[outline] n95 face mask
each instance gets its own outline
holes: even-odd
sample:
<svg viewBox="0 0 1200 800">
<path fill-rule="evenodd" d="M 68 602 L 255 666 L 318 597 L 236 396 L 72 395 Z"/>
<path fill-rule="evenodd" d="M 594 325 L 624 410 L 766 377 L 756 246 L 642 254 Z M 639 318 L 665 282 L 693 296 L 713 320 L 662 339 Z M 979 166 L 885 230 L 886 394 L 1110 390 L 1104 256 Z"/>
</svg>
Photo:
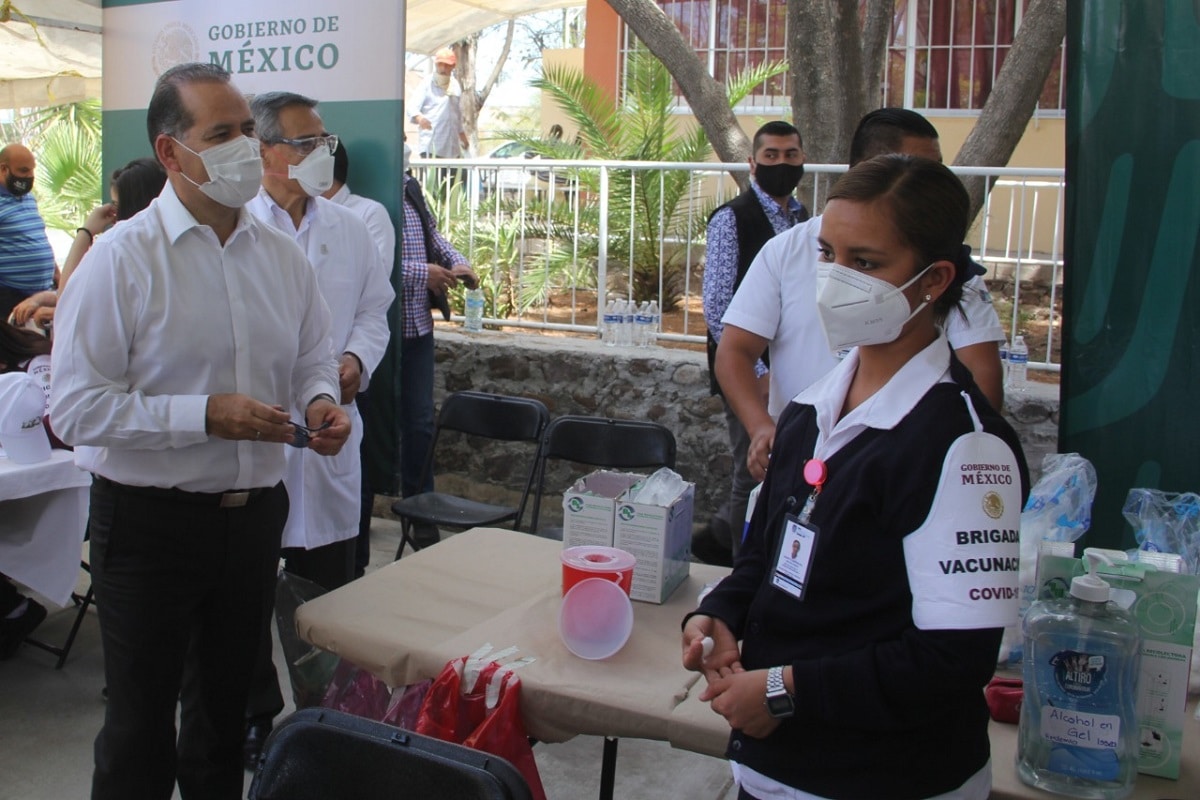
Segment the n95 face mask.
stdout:
<svg viewBox="0 0 1200 800">
<path fill-rule="evenodd" d="M 217 203 L 232 208 L 240 208 L 256 196 L 261 186 L 263 170 L 260 152 L 260 142 L 254 138 L 243 136 L 198 153 L 177 140 L 178 145 L 201 158 L 210 179 L 202 185 L 184 174 L 184 178 Z"/>
<path fill-rule="evenodd" d="M 903 291 L 929 270 L 928 266 L 900 287 L 850 268 L 831 263 L 819 265 L 817 280 L 817 302 L 820 320 L 831 350 L 837 351 L 856 346 L 890 343 L 898 337 L 904 325 L 928 303 L 923 302 L 911 310 Z"/>
<path fill-rule="evenodd" d="M 303 159 L 299 165 L 288 165 L 288 177 L 296 180 L 307 195 L 313 197 L 320 196 L 332 186 L 334 174 L 334 158 L 328 147 L 324 145 L 319 145 Z"/>
</svg>

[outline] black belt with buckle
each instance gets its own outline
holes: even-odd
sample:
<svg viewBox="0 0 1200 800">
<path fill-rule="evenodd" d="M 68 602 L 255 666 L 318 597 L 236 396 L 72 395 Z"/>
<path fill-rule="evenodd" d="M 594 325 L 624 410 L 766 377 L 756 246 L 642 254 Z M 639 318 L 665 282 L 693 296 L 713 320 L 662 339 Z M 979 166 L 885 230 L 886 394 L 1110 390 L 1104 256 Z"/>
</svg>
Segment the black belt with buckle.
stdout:
<svg viewBox="0 0 1200 800">
<path fill-rule="evenodd" d="M 189 504 L 211 506 L 222 508 L 237 508 L 245 506 L 272 487 L 260 487 L 242 490 L 235 490 L 223 492 L 195 492 L 174 488 L 129 485 L 117 482 L 99 475 L 94 475 L 95 482 L 113 490 L 137 496 L 150 497 Z"/>
</svg>

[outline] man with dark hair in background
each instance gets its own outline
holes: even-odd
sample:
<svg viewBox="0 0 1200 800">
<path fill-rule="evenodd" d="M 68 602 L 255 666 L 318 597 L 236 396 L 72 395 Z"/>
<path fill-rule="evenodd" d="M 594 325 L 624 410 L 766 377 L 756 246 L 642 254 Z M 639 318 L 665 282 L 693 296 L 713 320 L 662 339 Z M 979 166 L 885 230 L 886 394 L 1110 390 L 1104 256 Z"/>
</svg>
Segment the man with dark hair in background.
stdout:
<svg viewBox="0 0 1200 800">
<path fill-rule="evenodd" d="M 820 223 L 819 215 L 771 240 L 760 251 L 724 315 L 724 334 L 716 354 L 715 370 L 725 397 L 750 435 L 746 467 L 757 481 L 765 475 L 774 438 L 776 417 L 793 397 L 838 364 L 839 355 L 830 353 L 817 312 L 816 300 Z M 964 286 L 962 303 L 946 320 L 945 331 L 958 359 L 970 370 L 987 399 L 999 410 L 1003 397 L 998 342 L 1006 338 L 981 277 L 982 267 L 975 265 L 976 274 Z M 893 152 L 942 161 L 936 129 L 924 118 L 908 109 L 884 108 L 863 117 L 853 138 L 851 166 L 866 158 Z M 769 398 L 764 400 L 755 366 L 764 349 L 769 350 L 771 361 Z"/>
<path fill-rule="evenodd" d="M 56 433 L 75 448 L 77 463 L 94 474 L 90 510 L 91 566 L 96 593 L 108 696 L 104 725 L 95 742 L 94 800 L 169 799 L 178 780 L 181 797 L 236 800 L 242 796 L 244 713 L 259 641 L 268 634 L 282 530 L 288 515 L 284 451 L 299 429 L 286 409 L 303 409 L 298 424 L 316 430 L 306 446 L 320 455 L 336 456 L 351 431 L 347 413 L 338 405 L 339 377 L 330 342 L 330 318 L 312 267 L 294 242 L 242 208 L 260 190 L 262 166 L 253 115 L 225 69 L 194 62 L 171 68 L 159 77 L 147 111 L 147 130 L 156 157 L 169 174 L 166 186 L 146 210 L 96 241 L 81 269 L 66 288 L 57 311 L 50 413 Z"/>
<path fill-rule="evenodd" d="M 791 123 L 774 120 L 760 127 L 753 139 L 750 163 L 751 186 L 737 197 L 717 208 L 709 218 L 705 259 L 703 296 L 711 390 L 713 394 L 722 395 L 713 369 L 715 356 L 722 332 L 722 317 L 754 258 L 769 239 L 808 219 L 808 210 L 792 195 L 803 175 L 804 156 L 801 135 Z M 692 538 L 692 554 L 711 564 L 730 565 L 740 542 L 748 496 L 756 482 L 749 473 L 745 462 L 750 437 L 722 394 L 733 460 L 730 494 L 703 529 Z M 767 366 L 760 360 L 755 366 L 765 396 Z"/>
</svg>

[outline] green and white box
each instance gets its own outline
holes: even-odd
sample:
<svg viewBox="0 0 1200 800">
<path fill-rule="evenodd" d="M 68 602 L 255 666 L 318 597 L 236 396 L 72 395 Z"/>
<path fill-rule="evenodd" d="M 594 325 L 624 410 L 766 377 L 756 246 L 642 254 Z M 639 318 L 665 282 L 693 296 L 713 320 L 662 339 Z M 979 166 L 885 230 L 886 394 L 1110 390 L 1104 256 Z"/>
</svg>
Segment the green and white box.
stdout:
<svg viewBox="0 0 1200 800">
<path fill-rule="evenodd" d="M 563 495 L 563 548 L 578 546 L 614 546 L 614 518 L 617 500 L 645 476 L 627 473 L 599 470 L 580 478 Z"/>
<path fill-rule="evenodd" d="M 1197 612 L 1197 594 L 1200 576 L 1175 573 L 1164 559 L 1158 559 L 1166 569 L 1158 569 L 1140 562 L 1129 562 L 1125 552 L 1096 548 L 1114 562 L 1112 566 L 1100 565 L 1095 572 L 1112 587 L 1112 600 L 1130 609 L 1138 623 L 1141 640 L 1141 664 L 1137 684 L 1137 705 L 1140 773 L 1178 780 L 1186 717 L 1187 690 Z M 1062 596 L 1062 587 L 1069 585 L 1072 578 L 1085 572 L 1082 560 L 1043 554 L 1039 562 L 1038 579 L 1040 595 L 1044 597 Z"/>
<path fill-rule="evenodd" d="M 614 531 L 614 547 L 633 554 L 636 559 L 631 592 L 631 599 L 654 603 L 663 603 L 689 573 L 691 532 L 695 489 L 694 483 L 687 483 L 685 489 L 665 506 L 630 502 L 623 500 L 617 503 Z"/>
</svg>

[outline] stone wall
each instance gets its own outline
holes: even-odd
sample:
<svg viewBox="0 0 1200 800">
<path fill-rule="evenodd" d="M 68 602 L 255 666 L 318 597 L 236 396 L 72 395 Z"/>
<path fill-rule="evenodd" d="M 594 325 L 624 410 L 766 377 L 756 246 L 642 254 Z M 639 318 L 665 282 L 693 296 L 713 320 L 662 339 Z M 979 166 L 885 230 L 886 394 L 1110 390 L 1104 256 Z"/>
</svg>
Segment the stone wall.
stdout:
<svg viewBox="0 0 1200 800">
<path fill-rule="evenodd" d="M 658 347 L 644 349 L 610 348 L 597 341 L 550 335 L 486 331 L 474 335 L 441 326 L 437 329 L 435 403 L 451 391 L 474 390 L 535 397 L 545 403 L 553 417 L 567 413 L 655 421 L 672 430 L 677 442 L 677 472 L 696 484 L 696 521 L 703 521 L 719 504 L 728 487 L 731 460 L 721 400 L 710 396 L 706 360 L 702 352 Z M 464 441 L 445 437 L 439 488 L 476 497 L 515 502 L 525 479 L 528 450 L 517 446 L 474 448 Z M 1029 391 L 1011 395 L 1005 412 L 1024 441 L 1031 468 L 1037 473 L 1043 455 L 1056 449 L 1058 417 L 1057 385 L 1031 384 Z M 565 467 L 549 474 L 542 514 L 547 523 L 561 518 L 561 490 L 582 472 Z"/>
</svg>

